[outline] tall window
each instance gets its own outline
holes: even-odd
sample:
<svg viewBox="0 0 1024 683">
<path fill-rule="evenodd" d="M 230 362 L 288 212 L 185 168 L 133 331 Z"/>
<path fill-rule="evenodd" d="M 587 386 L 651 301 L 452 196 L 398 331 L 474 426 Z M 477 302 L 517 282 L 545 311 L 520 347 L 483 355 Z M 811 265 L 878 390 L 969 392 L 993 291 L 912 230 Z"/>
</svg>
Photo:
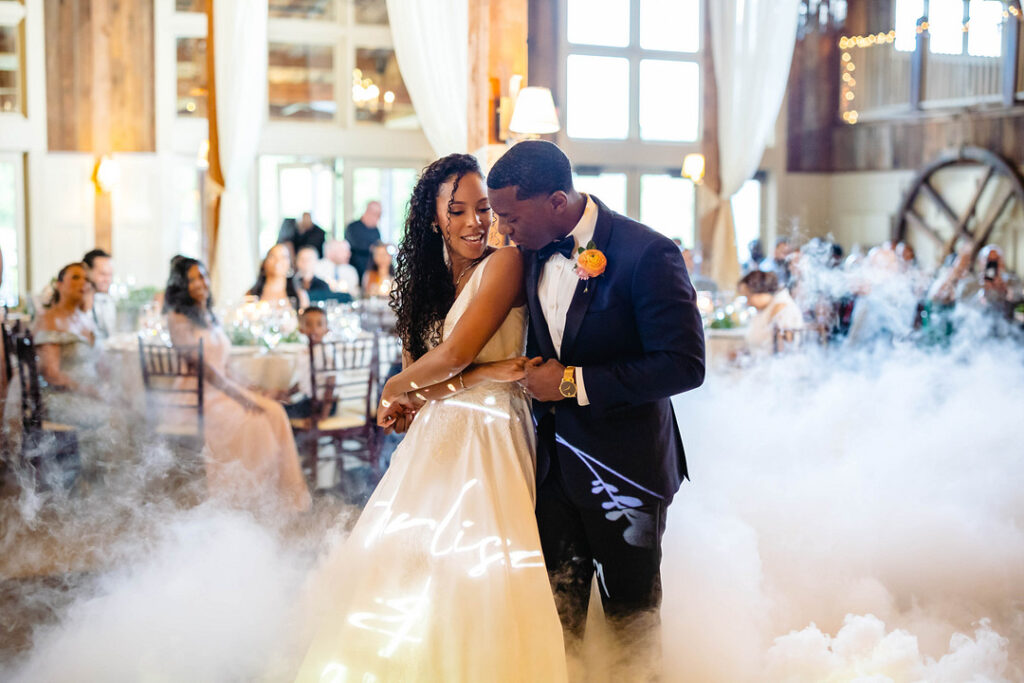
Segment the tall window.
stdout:
<svg viewBox="0 0 1024 683">
<path fill-rule="evenodd" d="M 603 140 L 634 140 L 656 142 L 694 142 L 700 134 L 701 89 L 700 68 L 701 0 L 566 0 L 566 131 L 569 138 Z"/>
<path fill-rule="evenodd" d="M 3 259 L 3 281 L 0 287 L 0 305 L 14 306 L 18 304 L 23 279 L 21 246 L 24 218 L 22 172 L 22 156 L 18 154 L 0 154 L 0 249 Z"/>
<path fill-rule="evenodd" d="M 354 159 L 314 158 L 294 156 L 264 155 L 259 160 L 260 212 L 259 245 L 260 253 L 265 253 L 277 240 L 282 222 L 287 219 L 299 219 L 304 212 L 309 211 L 314 222 L 336 238 L 343 238 L 346 224 L 362 216 L 369 201 L 381 202 L 382 212 L 378 227 L 385 242 L 397 244 L 403 236 L 409 198 L 418 177 L 418 171 L 424 164 L 418 161 L 401 164 L 393 162 L 370 162 Z"/>
<path fill-rule="evenodd" d="M 703 2 L 699 0 L 563 0 L 562 71 L 561 103 L 564 126 L 559 141 L 577 166 L 576 185 L 584 192 L 593 193 L 614 210 L 624 213 L 693 248 L 696 240 L 696 194 L 694 185 L 680 174 L 685 154 L 699 151 L 703 89 L 701 79 Z"/>
</svg>

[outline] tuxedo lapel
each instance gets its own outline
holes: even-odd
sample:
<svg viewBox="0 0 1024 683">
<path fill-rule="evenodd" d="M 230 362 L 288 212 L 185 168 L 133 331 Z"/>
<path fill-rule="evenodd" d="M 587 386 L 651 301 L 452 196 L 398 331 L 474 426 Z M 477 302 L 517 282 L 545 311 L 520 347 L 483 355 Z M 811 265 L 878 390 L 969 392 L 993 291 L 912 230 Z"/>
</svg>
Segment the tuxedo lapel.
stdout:
<svg viewBox="0 0 1024 683">
<path fill-rule="evenodd" d="M 536 252 L 526 252 L 528 261 L 525 275 L 527 299 L 530 316 L 530 323 L 541 353 L 544 358 L 552 358 L 556 357 L 547 322 L 544 316 L 538 293 L 538 286 L 541 266 L 538 262 Z"/>
<path fill-rule="evenodd" d="M 561 358 L 565 358 L 572 349 L 584 318 L 597 289 L 605 276 L 603 275 L 586 281 L 582 280 L 578 283 L 573 299 L 567 312 L 561 348 Z M 598 216 L 593 239 L 595 245 L 598 250 L 605 252 L 609 243 L 611 231 L 612 212 L 595 197 L 590 196 L 598 205 Z M 587 245 L 579 245 L 585 249 Z"/>
</svg>

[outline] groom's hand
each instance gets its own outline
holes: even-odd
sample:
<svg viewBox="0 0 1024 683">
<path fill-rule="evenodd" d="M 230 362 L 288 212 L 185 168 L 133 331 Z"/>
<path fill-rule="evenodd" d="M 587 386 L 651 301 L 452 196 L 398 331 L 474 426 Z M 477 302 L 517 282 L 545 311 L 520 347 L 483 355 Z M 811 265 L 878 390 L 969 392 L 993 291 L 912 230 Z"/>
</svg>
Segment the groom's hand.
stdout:
<svg viewBox="0 0 1024 683">
<path fill-rule="evenodd" d="M 546 361 L 538 357 L 528 361 L 525 367 L 526 376 L 519 382 L 534 399 L 544 402 L 556 402 L 564 399 L 559 390 L 565 368 L 566 367 L 553 358 Z"/>
</svg>

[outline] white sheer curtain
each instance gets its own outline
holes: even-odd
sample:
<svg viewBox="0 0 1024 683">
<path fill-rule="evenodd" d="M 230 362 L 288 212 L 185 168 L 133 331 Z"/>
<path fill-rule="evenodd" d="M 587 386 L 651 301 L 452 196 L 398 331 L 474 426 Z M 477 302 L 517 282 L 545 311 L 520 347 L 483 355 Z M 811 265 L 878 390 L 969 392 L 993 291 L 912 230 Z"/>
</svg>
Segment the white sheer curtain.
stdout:
<svg viewBox="0 0 1024 683">
<path fill-rule="evenodd" d="M 219 158 L 224 179 L 224 187 L 220 198 L 219 217 L 213 270 L 213 289 L 216 300 L 224 303 L 237 298 L 255 281 L 254 232 L 250 218 L 249 179 L 254 167 L 260 135 L 267 115 L 267 3 L 247 0 L 217 0 L 213 3 L 215 94 Z"/>
<path fill-rule="evenodd" d="M 718 134 L 721 187 L 712 244 L 712 277 L 723 289 L 733 289 L 740 273 L 730 199 L 756 171 L 763 155 L 767 140 L 776 122 L 787 85 L 796 35 L 799 0 L 713 0 L 707 3 L 711 32 L 711 45 L 718 96 Z"/>
<path fill-rule="evenodd" d="M 386 0 L 395 53 L 400 70 L 422 128 L 436 155 L 441 156 L 457 152 L 466 152 L 468 144 L 468 0 Z"/>
</svg>

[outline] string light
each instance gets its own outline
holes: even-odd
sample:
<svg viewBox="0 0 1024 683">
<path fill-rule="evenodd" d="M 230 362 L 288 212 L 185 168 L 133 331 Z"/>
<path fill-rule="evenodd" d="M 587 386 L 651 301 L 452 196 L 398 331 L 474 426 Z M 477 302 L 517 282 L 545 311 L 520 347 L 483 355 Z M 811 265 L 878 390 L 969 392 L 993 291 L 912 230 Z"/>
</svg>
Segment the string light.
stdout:
<svg viewBox="0 0 1024 683">
<path fill-rule="evenodd" d="M 842 74 L 842 91 L 841 95 L 843 104 L 847 109 L 842 113 L 842 119 L 847 123 L 853 126 L 859 119 L 859 113 L 853 108 L 857 93 L 852 89 L 856 86 L 856 81 L 853 76 L 856 67 L 853 55 L 847 51 L 854 48 L 865 49 L 872 47 L 893 44 L 896 39 L 896 31 L 894 27 L 886 32 L 881 32 L 873 34 L 846 36 L 839 37 L 838 46 L 843 52 L 841 56 L 842 63 L 845 67 Z M 1002 12 L 1005 19 L 1012 17 L 1019 21 L 1024 20 L 1024 13 L 1016 6 L 1011 4 Z M 930 26 L 928 21 L 921 21 L 915 28 L 916 34 L 922 34 L 929 31 Z M 970 32 L 970 20 L 963 22 L 961 27 L 963 32 Z"/>
</svg>

